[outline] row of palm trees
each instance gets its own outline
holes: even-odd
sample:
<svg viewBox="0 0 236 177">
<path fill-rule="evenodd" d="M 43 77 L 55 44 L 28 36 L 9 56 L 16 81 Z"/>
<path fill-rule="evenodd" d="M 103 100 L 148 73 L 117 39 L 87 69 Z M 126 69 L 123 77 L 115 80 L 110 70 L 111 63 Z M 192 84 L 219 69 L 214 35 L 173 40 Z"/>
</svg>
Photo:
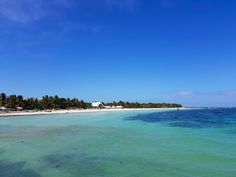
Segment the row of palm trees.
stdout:
<svg viewBox="0 0 236 177">
<path fill-rule="evenodd" d="M 21 95 L 10 95 L 8 96 L 4 93 L 0 93 L 0 107 L 5 107 L 11 110 L 16 110 L 20 108 L 20 109 L 27 110 L 37 110 L 56 109 L 68 109 L 79 108 L 86 109 L 91 107 L 91 104 L 89 103 L 84 102 L 83 100 L 79 100 L 75 98 L 72 99 L 68 98 L 61 98 L 57 96 L 47 96 L 49 95 L 44 96 L 40 99 L 36 98 L 25 98 Z"/>
<path fill-rule="evenodd" d="M 146 103 L 130 102 L 126 102 L 120 101 L 118 102 L 107 103 L 104 105 L 109 106 L 121 106 L 125 108 L 181 108 L 182 106 L 181 104 L 171 103 Z"/>
<path fill-rule="evenodd" d="M 36 110 L 57 109 L 72 109 L 79 108 L 84 109 L 91 108 L 91 103 L 84 102 L 83 100 L 80 100 L 76 98 L 71 99 L 69 98 L 62 98 L 57 96 L 47 96 L 49 95 L 44 96 L 40 99 L 36 98 L 25 98 L 21 95 L 9 95 L 9 96 L 4 93 L 0 93 L 0 107 L 5 107 L 11 110 L 16 110 L 20 109 L 27 110 Z M 182 105 L 173 103 L 172 104 L 166 103 L 144 103 L 132 102 L 128 102 L 118 101 L 120 102 L 104 103 L 104 105 L 109 106 L 121 106 L 124 108 L 178 108 L 182 107 Z"/>
</svg>

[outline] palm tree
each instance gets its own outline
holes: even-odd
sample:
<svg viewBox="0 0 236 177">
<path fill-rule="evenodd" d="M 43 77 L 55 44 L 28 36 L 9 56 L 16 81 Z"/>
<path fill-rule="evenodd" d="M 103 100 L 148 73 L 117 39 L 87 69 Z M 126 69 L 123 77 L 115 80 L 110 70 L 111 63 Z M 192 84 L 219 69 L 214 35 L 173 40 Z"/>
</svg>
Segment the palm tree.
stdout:
<svg viewBox="0 0 236 177">
<path fill-rule="evenodd" d="M 17 96 L 15 95 L 10 95 L 10 96 L 6 98 L 6 104 L 8 108 L 12 110 L 16 110 L 17 108 Z"/>
<path fill-rule="evenodd" d="M 4 93 L 0 93 L 0 106 L 4 106 L 6 103 L 6 99 L 7 95 Z"/>
</svg>

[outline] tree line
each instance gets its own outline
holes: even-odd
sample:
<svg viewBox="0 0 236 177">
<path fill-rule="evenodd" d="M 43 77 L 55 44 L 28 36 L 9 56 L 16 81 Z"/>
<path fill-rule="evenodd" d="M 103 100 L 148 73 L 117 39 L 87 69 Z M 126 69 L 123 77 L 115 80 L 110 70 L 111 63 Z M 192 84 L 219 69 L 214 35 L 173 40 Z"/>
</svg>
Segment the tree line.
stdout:
<svg viewBox="0 0 236 177">
<path fill-rule="evenodd" d="M 26 110 L 32 110 L 63 109 L 79 109 L 77 108 L 85 109 L 92 108 L 91 103 L 85 102 L 76 98 L 71 99 L 69 98 L 64 98 L 56 96 L 50 96 L 46 95 L 39 99 L 40 98 L 25 98 L 21 95 L 7 95 L 4 93 L 0 93 L 0 107 L 5 107 L 9 109 L 10 110 L 17 110 L 21 109 Z M 182 107 L 182 105 L 173 103 L 144 103 L 132 102 L 128 102 L 118 101 L 120 102 L 104 103 L 104 105 L 109 106 L 121 106 L 124 108 L 178 108 Z"/>
<path fill-rule="evenodd" d="M 171 103 L 147 103 L 131 102 L 126 102 L 120 101 L 118 102 L 107 103 L 104 105 L 109 106 L 121 106 L 125 108 L 181 108 L 182 106 L 181 104 Z"/>
<path fill-rule="evenodd" d="M 73 109 L 77 108 L 86 109 L 91 107 L 91 104 L 89 103 L 84 102 L 83 100 L 79 100 L 75 98 L 72 99 L 68 98 L 62 98 L 57 96 L 50 96 L 46 95 L 39 99 L 37 98 L 25 98 L 21 95 L 10 95 L 8 96 L 4 93 L 0 93 L 0 107 L 5 107 L 11 110 L 19 110 L 17 109 L 21 108 L 24 110 L 38 110 L 57 109 Z"/>
</svg>

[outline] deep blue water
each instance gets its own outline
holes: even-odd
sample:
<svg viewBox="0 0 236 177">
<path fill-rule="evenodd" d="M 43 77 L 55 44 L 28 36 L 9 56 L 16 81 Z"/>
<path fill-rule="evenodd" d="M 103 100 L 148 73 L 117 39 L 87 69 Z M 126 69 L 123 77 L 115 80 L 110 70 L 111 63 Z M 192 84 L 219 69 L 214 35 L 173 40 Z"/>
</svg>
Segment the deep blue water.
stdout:
<svg viewBox="0 0 236 177">
<path fill-rule="evenodd" d="M 193 128 L 215 128 L 232 127 L 236 127 L 236 114 L 236 108 L 219 108 L 217 109 L 202 109 L 186 110 L 176 111 L 162 112 L 158 112 L 146 114 L 142 114 L 135 116 L 127 118 L 126 120 L 138 120 L 151 123 L 162 123 L 172 127 Z M 231 133 L 236 133 L 236 129 L 231 131 L 233 132 Z"/>
</svg>

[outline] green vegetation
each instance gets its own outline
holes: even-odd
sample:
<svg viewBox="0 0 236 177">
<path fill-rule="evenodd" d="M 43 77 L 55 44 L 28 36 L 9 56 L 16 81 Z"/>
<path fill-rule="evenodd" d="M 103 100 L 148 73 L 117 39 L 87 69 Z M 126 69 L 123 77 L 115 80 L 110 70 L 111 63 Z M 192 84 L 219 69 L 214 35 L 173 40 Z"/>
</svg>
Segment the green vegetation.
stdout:
<svg viewBox="0 0 236 177">
<path fill-rule="evenodd" d="M 49 95 L 44 96 L 40 99 L 36 98 L 24 98 L 23 96 L 19 95 L 20 96 L 14 95 L 10 95 L 8 96 L 4 93 L 0 93 L 0 107 L 3 106 L 11 110 L 18 110 L 16 109 L 20 107 L 24 110 L 37 110 L 56 109 L 70 109 L 81 108 L 83 109 L 90 108 L 92 104 L 84 102 L 83 100 L 79 100 L 75 98 L 74 99 L 66 98 L 61 98 L 57 96 L 47 96 Z"/>
<path fill-rule="evenodd" d="M 123 108 L 181 108 L 182 106 L 183 105 L 173 103 L 169 104 L 171 103 L 146 103 L 130 102 L 126 102 L 120 101 L 118 102 L 108 103 L 104 105 L 109 106 L 123 106 Z"/>
<path fill-rule="evenodd" d="M 44 96 L 40 99 L 36 98 L 24 98 L 23 96 L 19 95 L 9 95 L 9 96 L 4 93 L 0 93 L 0 107 L 5 107 L 11 110 L 17 110 L 21 109 L 26 110 L 33 110 L 64 109 L 77 109 L 79 108 L 84 109 L 91 108 L 91 103 L 84 102 L 83 100 L 79 100 L 75 98 L 72 99 L 68 98 L 61 98 L 57 96 L 47 96 L 49 95 Z M 155 103 L 137 103 L 139 102 L 134 103 L 119 101 L 120 102 L 106 103 L 103 105 L 110 106 L 121 106 L 124 108 L 171 108 L 173 107 L 178 108 L 183 106 L 179 104 Z"/>
</svg>

